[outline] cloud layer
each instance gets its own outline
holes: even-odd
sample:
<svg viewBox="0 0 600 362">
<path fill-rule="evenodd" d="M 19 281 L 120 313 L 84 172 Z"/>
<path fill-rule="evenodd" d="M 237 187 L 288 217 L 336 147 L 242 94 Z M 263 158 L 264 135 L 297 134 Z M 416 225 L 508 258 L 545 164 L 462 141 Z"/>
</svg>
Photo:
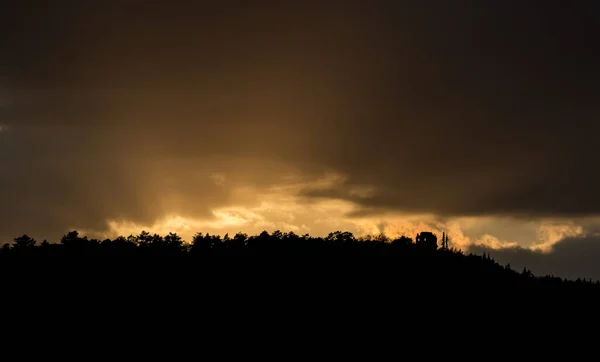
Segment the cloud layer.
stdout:
<svg viewBox="0 0 600 362">
<path fill-rule="evenodd" d="M 504 265 L 510 264 L 511 268 L 520 271 L 525 267 L 530 270 L 536 275 L 552 275 L 570 279 L 583 278 L 596 280 L 600 280 L 600 269 L 598 266 L 598 261 L 600 257 L 600 239 L 598 235 L 573 237 L 565 238 L 554 244 L 551 251 L 547 253 L 517 246 L 506 248 L 497 249 L 481 246 L 471 248 L 471 252 L 478 254 L 485 252 L 489 254 L 498 262 Z"/>
</svg>

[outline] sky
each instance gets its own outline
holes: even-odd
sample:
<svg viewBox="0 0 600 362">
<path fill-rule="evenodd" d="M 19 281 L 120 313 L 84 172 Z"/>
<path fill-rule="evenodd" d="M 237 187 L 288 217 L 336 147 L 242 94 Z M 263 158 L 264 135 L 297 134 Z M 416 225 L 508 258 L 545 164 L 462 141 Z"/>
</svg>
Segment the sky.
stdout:
<svg viewBox="0 0 600 362">
<path fill-rule="evenodd" d="M 448 232 L 455 247 L 480 252 L 489 251 L 504 263 L 532 265 L 533 272 L 600 278 L 600 174 L 597 169 L 600 63 L 598 5 L 598 1 L 518 0 L 486 1 L 316 0 L 297 1 L 66 1 L 0 0 L 0 242 L 26 233 L 38 239 L 54 240 L 73 228 L 96 238 L 149 231 L 175 231 L 189 239 L 195 232 L 226 233 L 282 230 L 321 236 L 339 229 L 361 234 L 414 235 L 420 231 Z"/>
</svg>

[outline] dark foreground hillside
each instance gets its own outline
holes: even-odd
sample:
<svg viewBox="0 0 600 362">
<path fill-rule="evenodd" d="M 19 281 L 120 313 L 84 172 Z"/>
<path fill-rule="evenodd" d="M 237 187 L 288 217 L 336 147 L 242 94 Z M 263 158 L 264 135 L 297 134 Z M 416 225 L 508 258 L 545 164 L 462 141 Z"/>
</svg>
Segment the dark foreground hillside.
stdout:
<svg viewBox="0 0 600 362">
<path fill-rule="evenodd" d="M 67 325 L 75 332 L 92 329 L 128 335 L 132 328 L 160 336 L 177 336 L 205 332 L 226 344 L 232 337 L 259 338 L 261 346 L 274 341 L 294 341 L 310 346 L 342 336 L 348 352 L 365 341 L 365 336 L 381 341 L 382 336 L 395 336 L 399 333 L 449 335 L 464 327 L 476 338 L 488 339 L 505 328 L 520 330 L 538 328 L 541 334 L 561 323 L 591 323 L 589 318 L 597 309 L 598 283 L 580 280 L 564 280 L 558 277 L 532 275 L 528 270 L 515 271 L 483 255 L 468 255 L 445 245 L 422 245 L 406 237 L 390 240 L 383 237 L 356 238 L 350 233 L 336 232 L 322 238 L 275 232 L 251 236 L 240 234 L 222 237 L 198 234 L 188 245 L 175 234 L 163 236 L 144 234 L 107 240 L 91 240 L 71 231 L 57 243 L 37 242 L 25 236 L 0 250 L 0 291 L 4 297 L 3 321 L 29 328 L 42 325 L 55 330 Z"/>
<path fill-rule="evenodd" d="M 115 282 L 134 285 L 150 281 L 159 285 L 173 285 L 192 281 L 198 285 L 220 284 L 224 281 L 232 285 L 252 285 L 284 288 L 291 285 L 322 287 L 324 291 L 359 290 L 376 292 L 379 286 L 394 286 L 394 293 L 410 288 L 436 289 L 450 287 L 455 289 L 466 288 L 488 289 L 509 288 L 576 290 L 600 290 L 600 282 L 587 280 L 566 280 L 556 276 L 536 276 L 526 269 L 518 271 L 499 264 L 486 255 L 467 255 L 448 246 L 447 239 L 442 238 L 442 244 L 419 244 L 406 237 L 390 240 L 383 236 L 362 238 L 357 239 L 349 232 L 334 232 L 324 238 L 277 232 L 250 236 L 240 233 L 232 237 L 197 233 L 191 243 L 185 243 L 176 233 L 163 236 L 143 232 L 139 235 L 102 240 L 88 239 L 73 231 L 63 236 L 59 243 L 39 242 L 25 235 L 14 239 L 13 244 L 5 244 L 0 251 L 0 266 L 6 269 L 4 274 L 34 280 L 81 280 L 81 284 L 117 275 Z"/>
</svg>

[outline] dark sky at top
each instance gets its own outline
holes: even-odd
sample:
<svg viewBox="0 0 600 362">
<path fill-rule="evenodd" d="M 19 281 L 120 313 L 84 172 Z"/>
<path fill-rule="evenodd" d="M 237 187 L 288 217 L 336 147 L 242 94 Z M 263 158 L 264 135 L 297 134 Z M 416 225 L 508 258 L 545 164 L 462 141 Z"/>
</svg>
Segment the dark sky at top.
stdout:
<svg viewBox="0 0 600 362">
<path fill-rule="evenodd" d="M 330 170 L 347 176 L 347 184 L 330 190 L 304 190 L 305 196 L 349 199 L 362 205 L 365 214 L 385 211 L 426 212 L 442 215 L 580 216 L 600 214 L 600 174 L 597 169 L 600 65 L 599 1 L 465 1 L 126 1 L 18 1 L 1 1 L 0 18 L 0 176 L 0 228 L 13 234 L 21 232 L 49 233 L 73 225 L 100 229 L 106 217 L 149 221 L 169 210 L 200 217 L 230 200 L 226 189 L 216 187 L 206 175 L 216 171 L 226 173 L 233 184 L 263 186 L 281 183 L 282 170 L 292 168 L 308 180 Z M 362 199 L 349 192 L 355 186 L 374 187 L 374 196 Z"/>
</svg>

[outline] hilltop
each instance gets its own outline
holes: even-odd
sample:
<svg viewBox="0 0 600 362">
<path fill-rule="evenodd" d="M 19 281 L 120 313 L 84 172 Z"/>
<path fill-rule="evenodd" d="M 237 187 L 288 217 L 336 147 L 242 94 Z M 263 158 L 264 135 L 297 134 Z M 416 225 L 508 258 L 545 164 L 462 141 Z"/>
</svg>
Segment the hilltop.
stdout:
<svg viewBox="0 0 600 362">
<path fill-rule="evenodd" d="M 0 252 L 0 265 L 15 267 L 30 271 L 42 268 L 53 275 L 76 270 L 99 274 L 116 272 L 137 271 L 137 276 L 131 280 L 143 281 L 143 272 L 158 278 L 176 270 L 180 271 L 179 278 L 186 278 L 201 275 L 205 278 L 207 272 L 215 278 L 231 278 L 236 281 L 273 282 L 278 278 L 286 279 L 288 283 L 305 280 L 325 285 L 371 288 L 388 283 L 401 287 L 507 288 L 600 289 L 600 282 L 588 280 L 568 280 L 552 275 L 536 276 L 529 269 L 514 270 L 508 265 L 501 265 L 488 255 L 465 254 L 462 250 L 449 247 L 447 238 L 443 235 L 441 245 L 437 245 L 437 236 L 425 232 L 417 235 L 416 242 L 406 236 L 390 239 L 382 235 L 357 238 L 350 232 L 335 231 L 323 238 L 278 231 L 250 236 L 241 232 L 232 237 L 197 233 L 189 244 L 174 232 L 164 236 L 142 232 L 138 235 L 101 240 L 90 239 L 73 231 L 65 234 L 57 244 L 46 241 L 40 243 L 26 235 L 15 238 L 12 244 L 4 244 Z"/>
</svg>

